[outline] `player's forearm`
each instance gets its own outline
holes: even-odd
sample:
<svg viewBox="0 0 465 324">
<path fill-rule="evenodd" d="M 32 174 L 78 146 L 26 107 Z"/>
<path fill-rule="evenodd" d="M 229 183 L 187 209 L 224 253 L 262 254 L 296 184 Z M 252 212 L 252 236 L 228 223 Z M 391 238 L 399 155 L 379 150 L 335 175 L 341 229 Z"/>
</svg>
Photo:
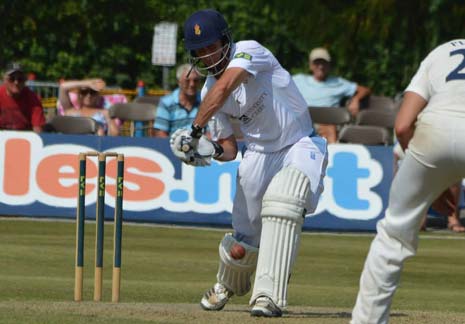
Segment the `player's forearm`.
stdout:
<svg viewBox="0 0 465 324">
<path fill-rule="evenodd" d="M 406 129 L 402 132 L 396 132 L 396 136 L 401 146 L 404 151 L 408 148 L 408 145 L 410 141 L 413 136 L 414 132 L 414 127 L 410 127 L 412 128 Z"/>
<path fill-rule="evenodd" d="M 221 157 L 217 158 L 215 158 L 216 160 L 224 162 L 235 160 L 235 159 L 237 155 L 237 150 L 236 152 L 230 151 L 225 151 L 225 152 Z"/>
<path fill-rule="evenodd" d="M 209 91 L 203 100 L 200 106 L 196 117 L 193 124 L 201 127 L 205 127 L 210 119 L 223 105 L 233 90 L 237 88 L 248 76 L 248 72 L 241 68 L 230 68 L 225 71 L 221 77 Z"/>
<path fill-rule="evenodd" d="M 206 126 L 213 115 L 221 108 L 225 101 L 227 97 L 225 88 L 220 86 L 214 86 L 209 92 L 200 105 L 199 110 L 193 123 L 195 125 L 202 127 L 202 128 Z"/>
<path fill-rule="evenodd" d="M 217 158 L 214 158 L 217 160 L 226 162 L 227 161 L 231 161 L 235 159 L 237 155 L 238 152 L 237 143 L 235 138 L 232 134 L 231 136 L 225 139 L 221 139 L 215 143 L 219 145 L 221 145 L 223 152 L 221 156 Z"/>
<path fill-rule="evenodd" d="M 427 101 L 419 95 L 411 91 L 407 91 L 404 96 L 399 112 L 397 115 L 395 123 L 395 132 L 398 140 L 404 150 L 408 147 L 408 144 L 411 138 L 413 137 L 415 129 L 415 123 L 419 114 L 423 110 L 427 103 Z"/>
</svg>

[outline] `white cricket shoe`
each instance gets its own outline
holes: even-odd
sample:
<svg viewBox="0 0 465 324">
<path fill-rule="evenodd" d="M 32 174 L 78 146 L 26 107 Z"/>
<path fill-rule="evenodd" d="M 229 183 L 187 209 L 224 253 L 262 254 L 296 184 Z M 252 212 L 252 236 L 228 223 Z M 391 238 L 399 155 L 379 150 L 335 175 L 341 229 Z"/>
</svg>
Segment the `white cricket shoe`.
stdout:
<svg viewBox="0 0 465 324">
<path fill-rule="evenodd" d="M 234 294 L 233 292 L 229 291 L 226 287 L 219 283 L 217 283 L 205 293 L 200 303 L 200 305 L 204 310 L 211 311 L 211 310 L 215 311 L 219 311 L 223 309 L 225 305 L 228 301 Z"/>
<path fill-rule="evenodd" d="M 282 310 L 268 297 L 263 296 L 257 298 L 253 307 L 251 311 L 251 316 L 262 317 L 281 317 L 282 315 Z"/>
</svg>

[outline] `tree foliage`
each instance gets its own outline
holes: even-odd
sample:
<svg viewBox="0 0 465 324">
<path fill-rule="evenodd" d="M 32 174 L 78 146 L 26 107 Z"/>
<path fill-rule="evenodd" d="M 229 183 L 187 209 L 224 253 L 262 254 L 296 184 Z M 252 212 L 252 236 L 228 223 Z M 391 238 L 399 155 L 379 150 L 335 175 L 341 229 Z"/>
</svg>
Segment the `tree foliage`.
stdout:
<svg viewBox="0 0 465 324">
<path fill-rule="evenodd" d="M 102 76 L 108 83 L 128 88 L 134 88 L 139 78 L 151 87 L 161 87 L 162 69 L 151 64 L 151 51 L 154 25 L 163 21 L 177 22 L 179 26 L 177 54 L 178 63 L 187 59 L 182 42 L 182 28 L 184 20 L 195 10 L 203 8 L 215 8 L 223 13 L 231 26 L 235 39 L 255 39 L 273 51 L 284 67 L 294 73 L 308 70 L 308 51 L 315 46 L 327 46 L 335 60 L 334 73 L 371 87 L 375 93 L 391 95 L 403 90 L 417 68 L 420 61 L 435 46 L 448 40 L 465 37 L 465 3 L 457 0 L 335 0 L 318 1 L 298 0 L 291 1 L 263 0 L 250 1 L 240 0 L 169 0 L 136 0 L 132 1 L 116 0 L 39 0 L 11 0 L 0 2 L 0 36 L 4 43 L 0 51 L 0 62 L 2 66 L 10 60 L 19 60 L 41 80 L 57 80 L 61 78 L 81 78 L 91 76 Z M 170 84 L 175 85 L 174 68 L 170 75 Z"/>
</svg>

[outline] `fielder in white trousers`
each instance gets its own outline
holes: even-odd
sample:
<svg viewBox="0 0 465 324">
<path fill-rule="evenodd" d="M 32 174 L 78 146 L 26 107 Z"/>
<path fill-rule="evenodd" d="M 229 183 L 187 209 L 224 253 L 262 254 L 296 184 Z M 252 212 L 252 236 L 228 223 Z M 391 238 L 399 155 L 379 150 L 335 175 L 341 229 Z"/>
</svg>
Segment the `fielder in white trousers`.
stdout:
<svg viewBox="0 0 465 324">
<path fill-rule="evenodd" d="M 393 296 L 398 286 L 404 261 L 416 254 L 418 243 L 418 234 L 423 215 L 436 197 L 448 187 L 465 177 L 465 75 L 454 73 L 459 65 L 465 61 L 465 40 L 455 40 L 439 46 L 423 61 L 418 71 L 406 91 L 405 99 L 396 122 L 396 131 L 400 136 L 399 140 L 404 146 L 408 145 L 405 158 L 393 181 L 390 193 L 389 203 L 384 219 L 378 222 L 376 236 L 371 245 L 360 280 L 360 288 L 352 314 L 351 324 L 389 323 L 389 314 Z M 455 55 L 458 51 L 464 55 Z"/>
</svg>

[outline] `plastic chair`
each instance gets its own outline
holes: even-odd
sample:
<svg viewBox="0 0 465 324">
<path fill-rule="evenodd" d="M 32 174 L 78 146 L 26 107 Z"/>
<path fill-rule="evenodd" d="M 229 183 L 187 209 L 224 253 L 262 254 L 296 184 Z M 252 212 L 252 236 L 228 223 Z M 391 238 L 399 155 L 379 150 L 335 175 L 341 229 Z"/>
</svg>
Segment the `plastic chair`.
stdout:
<svg viewBox="0 0 465 324">
<path fill-rule="evenodd" d="M 396 114 L 394 111 L 387 110 L 387 111 L 379 109 L 373 110 L 362 110 L 357 114 L 355 122 L 356 125 L 360 125 L 379 126 L 388 128 L 393 129 L 395 124 Z"/>
<path fill-rule="evenodd" d="M 390 137 L 390 133 L 386 128 L 377 126 L 353 125 L 345 125 L 339 133 L 338 140 L 341 143 L 347 143 L 369 145 L 387 145 L 391 143 Z"/>
<path fill-rule="evenodd" d="M 44 131 L 54 132 L 66 134 L 96 134 L 98 126 L 96 121 L 90 117 L 74 116 L 56 116 L 51 119 L 51 121 L 44 126 Z"/>
<path fill-rule="evenodd" d="M 368 99 L 368 106 L 366 109 L 374 110 L 372 109 L 390 111 L 394 111 L 396 110 L 396 106 L 393 98 L 385 96 L 383 96 L 371 95 Z"/>
<path fill-rule="evenodd" d="M 308 109 L 311 116 L 313 122 L 319 124 L 328 124 L 341 125 L 350 122 L 351 117 L 349 113 L 346 108 L 342 107 L 309 107 Z"/>
<path fill-rule="evenodd" d="M 139 97 L 136 97 L 133 101 L 133 102 L 140 103 L 146 103 L 151 104 L 157 106 L 160 100 L 160 96 L 143 96 Z"/>
<path fill-rule="evenodd" d="M 121 103 L 112 105 L 109 109 L 110 118 L 117 118 L 125 122 L 121 130 L 121 135 L 125 135 L 133 137 L 136 136 L 150 136 L 154 121 L 156 117 L 156 106 L 152 104 L 131 102 L 129 103 Z"/>
</svg>

